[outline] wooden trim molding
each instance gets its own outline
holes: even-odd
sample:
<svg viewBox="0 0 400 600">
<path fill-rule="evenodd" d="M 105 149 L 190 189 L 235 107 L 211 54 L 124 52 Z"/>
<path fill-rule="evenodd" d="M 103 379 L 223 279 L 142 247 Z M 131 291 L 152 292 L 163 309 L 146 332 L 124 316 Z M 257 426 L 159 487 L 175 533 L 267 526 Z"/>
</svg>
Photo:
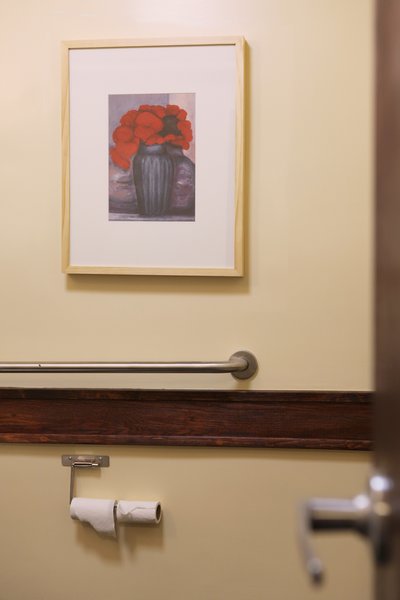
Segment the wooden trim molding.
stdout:
<svg viewBox="0 0 400 600">
<path fill-rule="evenodd" d="M 367 392 L 303 392 L 180 390 L 52 389 L 30 388 L 1 388 L 0 393 L 0 443 L 43 443 L 190 446 L 203 446 L 369 450 L 372 446 L 372 395 Z"/>
</svg>

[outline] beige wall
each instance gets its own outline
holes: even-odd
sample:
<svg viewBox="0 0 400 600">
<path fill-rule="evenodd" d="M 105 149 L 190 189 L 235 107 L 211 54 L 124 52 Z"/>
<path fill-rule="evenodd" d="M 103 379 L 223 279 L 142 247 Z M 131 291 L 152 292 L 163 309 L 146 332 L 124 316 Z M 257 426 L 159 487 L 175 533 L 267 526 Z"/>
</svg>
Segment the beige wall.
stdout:
<svg viewBox="0 0 400 600">
<path fill-rule="evenodd" d="M 24 0 L 4 1 L 0 7 L 2 65 L 0 177 L 1 202 L 0 243 L 2 360 L 126 360 L 223 359 L 242 347 L 256 353 L 260 363 L 260 372 L 252 382 L 239 384 L 257 389 L 370 389 L 372 368 L 371 296 L 372 264 L 372 0 L 145 0 Z M 100 39 L 243 34 L 249 43 L 247 135 L 248 139 L 246 197 L 248 205 L 247 276 L 239 280 L 180 278 L 65 276 L 60 271 L 61 192 L 60 187 L 60 41 L 64 39 Z M 348 495 L 362 490 L 368 469 L 367 457 L 361 454 L 254 450 L 107 448 L 113 466 L 98 477 L 80 477 L 79 493 L 96 496 L 161 498 L 166 510 L 161 529 L 126 529 L 118 543 L 98 539 L 95 533 L 70 521 L 68 514 L 68 470 L 60 467 L 59 457 L 67 447 L 1 446 L 0 451 L 2 522 L 1 560 L 3 568 L 1 600 L 44 599 L 177 599 L 206 600 L 307 599 L 313 596 L 301 569 L 294 541 L 294 507 L 299 498 L 317 494 Z M 321 599 L 369 598 L 369 555 L 361 540 L 343 537 L 335 541 L 322 539 L 318 546 L 329 567 L 330 579 Z M 209 388 L 237 387 L 229 376 L 43 377 L 2 375 L 1 385 L 64 385 Z"/>
</svg>

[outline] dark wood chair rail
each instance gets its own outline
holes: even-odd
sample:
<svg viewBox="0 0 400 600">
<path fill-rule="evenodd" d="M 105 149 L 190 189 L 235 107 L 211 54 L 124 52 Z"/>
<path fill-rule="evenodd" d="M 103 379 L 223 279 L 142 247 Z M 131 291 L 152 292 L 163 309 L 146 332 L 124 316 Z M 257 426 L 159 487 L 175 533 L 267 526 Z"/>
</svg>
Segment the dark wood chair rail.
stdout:
<svg viewBox="0 0 400 600">
<path fill-rule="evenodd" d="M 255 447 L 369 450 L 372 446 L 372 394 L 367 392 L 305 392 L 177 390 L 53 389 L 28 388 L 0 388 L 0 443 L 36 443 L 195 446 Z"/>
</svg>

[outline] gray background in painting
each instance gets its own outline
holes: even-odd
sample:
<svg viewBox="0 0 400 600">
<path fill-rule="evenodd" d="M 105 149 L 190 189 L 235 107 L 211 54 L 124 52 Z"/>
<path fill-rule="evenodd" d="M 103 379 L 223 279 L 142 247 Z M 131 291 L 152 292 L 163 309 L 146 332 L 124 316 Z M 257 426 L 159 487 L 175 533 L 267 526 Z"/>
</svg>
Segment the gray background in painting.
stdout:
<svg viewBox="0 0 400 600">
<path fill-rule="evenodd" d="M 167 105 L 169 102 L 169 94 L 120 94 L 116 95 L 109 95 L 109 144 L 113 146 L 112 134 L 114 130 L 119 124 L 120 119 L 128 110 L 137 109 L 141 104 Z"/>
</svg>

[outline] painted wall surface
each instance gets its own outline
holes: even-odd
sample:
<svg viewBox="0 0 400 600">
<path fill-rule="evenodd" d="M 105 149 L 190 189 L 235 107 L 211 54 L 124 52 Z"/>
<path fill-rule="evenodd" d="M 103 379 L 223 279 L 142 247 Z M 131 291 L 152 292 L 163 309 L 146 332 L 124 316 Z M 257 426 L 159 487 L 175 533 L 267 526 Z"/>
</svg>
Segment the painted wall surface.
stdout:
<svg viewBox="0 0 400 600">
<path fill-rule="evenodd" d="M 249 349 L 257 355 L 261 368 L 253 382 L 236 384 L 230 376 L 1 376 L 1 386 L 131 386 L 135 387 L 366 390 L 372 387 L 372 296 L 373 0 L 171 0 L 167 3 L 156 0 L 21 0 L 12 3 L 5 0 L 0 6 L 2 66 L 0 176 L 1 360 L 222 360 L 238 349 Z M 69 276 L 61 274 L 60 40 L 222 35 L 243 35 L 249 44 L 246 128 L 246 276 L 241 279 Z M 101 540 L 94 532 L 71 521 L 68 516 L 68 470 L 60 467 L 60 455 L 83 447 L 1 446 L 0 453 L 2 527 L 0 600 L 45 599 L 107 600 L 116 598 L 213 600 L 308 599 L 314 596 L 302 571 L 295 543 L 295 503 L 311 495 L 351 495 L 363 489 L 369 468 L 367 455 L 352 453 L 201 449 L 101 448 L 111 456 L 112 467 L 98 475 L 79 477 L 79 495 L 160 498 L 166 510 L 160 529 L 132 528 L 123 530 L 119 543 Z M 360 539 L 344 536 L 318 540 L 318 548 L 329 569 L 328 586 L 317 595 L 325 600 L 370 598 L 369 552 Z"/>
</svg>

